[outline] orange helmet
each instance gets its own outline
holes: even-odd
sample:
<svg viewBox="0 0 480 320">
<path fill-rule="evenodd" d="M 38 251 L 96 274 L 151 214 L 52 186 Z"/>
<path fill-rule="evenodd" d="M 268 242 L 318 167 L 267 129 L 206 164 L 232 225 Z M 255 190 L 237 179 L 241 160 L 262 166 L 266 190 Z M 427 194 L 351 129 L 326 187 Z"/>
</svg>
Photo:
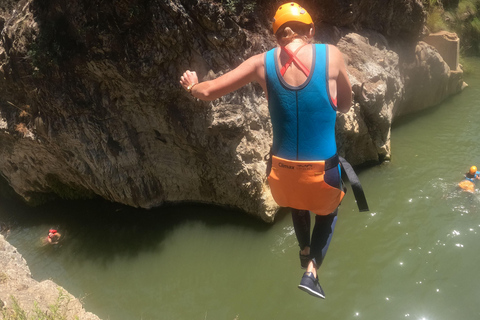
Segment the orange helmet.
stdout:
<svg viewBox="0 0 480 320">
<path fill-rule="evenodd" d="M 471 168 L 470 166 L 469 173 L 473 175 L 474 174 L 477 172 L 477 168 L 476 166 L 472 166 Z"/>
<path fill-rule="evenodd" d="M 306 24 L 313 24 L 312 18 L 307 11 L 295 2 L 290 2 L 280 6 L 277 10 L 274 19 L 272 27 L 274 35 L 280 27 L 284 24 L 288 22 L 294 21 L 299 22 Z"/>
</svg>

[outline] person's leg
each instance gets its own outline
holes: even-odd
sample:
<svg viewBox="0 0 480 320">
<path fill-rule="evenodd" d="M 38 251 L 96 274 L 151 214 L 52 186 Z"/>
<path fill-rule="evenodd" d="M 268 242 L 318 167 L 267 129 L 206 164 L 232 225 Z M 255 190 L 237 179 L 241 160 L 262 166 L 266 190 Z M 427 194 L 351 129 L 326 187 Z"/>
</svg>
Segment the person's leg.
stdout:
<svg viewBox="0 0 480 320">
<path fill-rule="evenodd" d="M 315 218 L 315 224 L 311 238 L 310 255 L 310 260 L 307 267 L 307 270 L 304 274 L 298 287 L 302 290 L 318 298 L 325 298 L 325 294 L 318 280 L 317 269 L 319 268 L 323 261 L 329 246 L 332 237 L 336 222 L 338 209 L 326 216 L 316 215 Z M 338 166 L 325 171 L 324 181 L 331 186 L 338 188 L 342 187 L 341 178 L 340 167 Z"/>
<path fill-rule="evenodd" d="M 322 264 L 328 249 L 333 233 L 337 219 L 338 209 L 330 214 L 325 216 L 317 215 L 315 217 L 315 223 L 311 239 L 310 255 L 313 261 L 310 262 L 308 268 L 307 266 L 307 271 L 313 273 L 316 277 L 316 271 Z"/>
<path fill-rule="evenodd" d="M 300 210 L 292 208 L 292 219 L 295 232 L 301 251 L 306 247 L 310 247 L 310 235 L 311 229 L 310 216 L 310 212 L 306 210 Z"/>
<path fill-rule="evenodd" d="M 306 210 L 300 210 L 292 208 L 292 219 L 295 232 L 299 245 L 300 249 L 300 255 L 301 267 L 306 268 L 310 259 L 310 241 L 311 223 L 310 212 Z"/>
<path fill-rule="evenodd" d="M 309 294 L 319 298 L 325 299 L 325 294 L 319 283 L 317 272 L 317 270 L 320 266 L 325 256 L 332 237 L 337 218 L 337 210 L 326 216 L 317 215 L 315 218 L 315 225 L 312 235 L 310 255 L 312 259 L 309 263 L 306 271 L 303 275 L 300 283 L 298 287 Z"/>
<path fill-rule="evenodd" d="M 316 269 L 318 269 L 322 263 L 325 256 L 332 237 L 337 218 L 338 208 L 328 215 L 324 216 L 318 215 L 315 216 L 315 223 L 311 239 L 310 257 L 314 259 L 315 266 L 310 262 L 306 271 L 313 272 L 316 277 Z M 333 187 L 340 189 L 342 186 L 340 164 L 325 171 L 324 181 Z"/>
</svg>

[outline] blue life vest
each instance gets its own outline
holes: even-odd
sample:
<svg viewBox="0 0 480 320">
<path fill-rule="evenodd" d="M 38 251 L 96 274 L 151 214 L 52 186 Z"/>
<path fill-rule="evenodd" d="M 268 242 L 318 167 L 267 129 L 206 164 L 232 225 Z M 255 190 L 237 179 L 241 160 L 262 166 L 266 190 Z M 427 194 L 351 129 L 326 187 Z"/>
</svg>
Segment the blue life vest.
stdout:
<svg viewBox="0 0 480 320">
<path fill-rule="evenodd" d="M 273 130 L 273 139 L 272 154 L 285 159 L 305 161 L 325 160 L 335 155 L 337 151 L 335 136 L 336 107 L 332 102 L 329 92 L 328 81 L 328 46 L 323 44 L 312 45 L 314 59 L 311 68 L 310 74 L 305 82 L 297 87 L 287 84 L 281 75 L 277 59 L 277 48 L 271 50 L 266 53 L 265 63 L 266 71 L 266 79 L 268 94 L 268 102 Z"/>
<path fill-rule="evenodd" d="M 466 174 L 465 179 L 466 180 L 468 180 L 475 183 L 477 178 L 480 174 L 480 171 L 476 171 L 476 172 L 473 176 L 472 178 L 468 177 Z"/>
</svg>

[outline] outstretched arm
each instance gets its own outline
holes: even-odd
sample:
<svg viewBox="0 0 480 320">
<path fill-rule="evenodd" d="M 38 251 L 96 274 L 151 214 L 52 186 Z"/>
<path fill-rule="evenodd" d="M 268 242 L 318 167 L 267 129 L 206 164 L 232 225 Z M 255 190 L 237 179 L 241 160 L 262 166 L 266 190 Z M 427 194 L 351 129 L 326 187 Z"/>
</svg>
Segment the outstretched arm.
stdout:
<svg viewBox="0 0 480 320">
<path fill-rule="evenodd" d="M 212 101 L 238 89 L 251 82 L 255 81 L 259 83 L 265 91 L 264 59 L 264 54 L 259 54 L 248 59 L 233 70 L 213 80 L 206 81 L 199 83 L 198 78 L 195 71 L 191 71 L 187 70 L 181 77 L 180 84 L 196 98 L 207 101 Z"/>
</svg>

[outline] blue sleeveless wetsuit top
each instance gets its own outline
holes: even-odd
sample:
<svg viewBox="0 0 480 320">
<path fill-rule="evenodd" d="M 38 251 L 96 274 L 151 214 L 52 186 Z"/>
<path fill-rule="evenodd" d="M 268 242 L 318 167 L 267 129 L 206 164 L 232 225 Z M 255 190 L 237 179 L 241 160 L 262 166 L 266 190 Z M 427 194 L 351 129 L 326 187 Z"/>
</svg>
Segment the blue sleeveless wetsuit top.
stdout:
<svg viewBox="0 0 480 320">
<path fill-rule="evenodd" d="M 325 160 L 335 155 L 337 151 L 335 136 L 336 107 L 331 101 L 328 86 L 328 54 L 327 45 L 321 44 L 312 45 L 314 59 L 309 76 L 303 84 L 297 87 L 288 85 L 281 75 L 279 66 L 276 58 L 278 47 L 267 52 L 265 60 L 266 72 L 266 79 L 268 94 L 268 103 L 273 129 L 273 138 L 272 155 L 290 160 L 311 161 Z"/>
</svg>

